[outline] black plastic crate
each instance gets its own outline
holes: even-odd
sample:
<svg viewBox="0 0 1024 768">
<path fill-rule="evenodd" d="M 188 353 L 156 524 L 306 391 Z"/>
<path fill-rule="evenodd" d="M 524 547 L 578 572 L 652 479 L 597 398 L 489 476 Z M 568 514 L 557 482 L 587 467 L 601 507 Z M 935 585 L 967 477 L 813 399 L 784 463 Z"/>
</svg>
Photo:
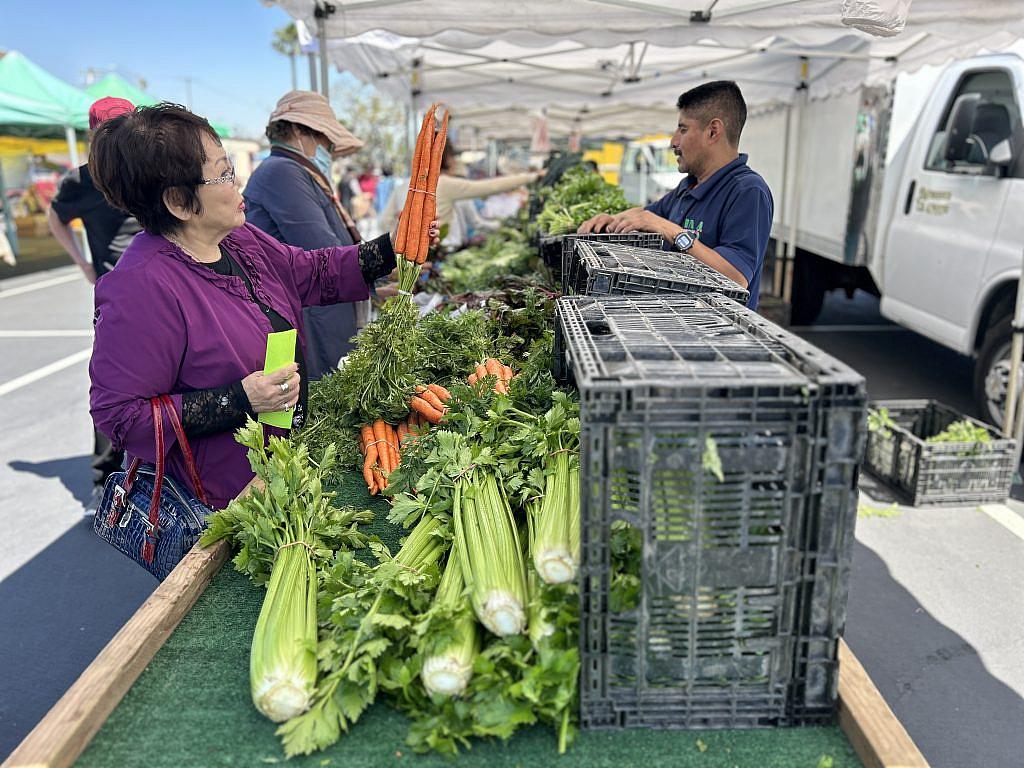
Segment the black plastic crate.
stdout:
<svg viewBox="0 0 1024 768">
<path fill-rule="evenodd" d="M 539 254 L 543 262 L 547 265 L 556 281 L 562 282 L 563 254 L 566 250 L 571 254 L 574 242 L 581 240 L 654 248 L 659 248 L 663 238 L 656 233 L 629 232 L 631 233 L 605 233 L 548 235 L 540 232 L 538 238 Z"/>
<path fill-rule="evenodd" d="M 1003 501 L 1008 497 L 1014 473 L 1015 441 L 1004 437 L 989 425 L 963 415 L 947 406 L 932 400 L 875 401 L 870 407 L 875 410 L 886 409 L 894 426 L 869 431 L 865 459 L 865 467 L 884 482 L 905 494 L 912 505 L 956 505 Z M 991 435 L 989 443 L 928 443 L 928 439 L 942 432 L 952 423 L 964 419 L 984 429 Z"/>
<path fill-rule="evenodd" d="M 834 716 L 838 679 L 838 641 L 844 625 L 857 498 L 858 463 L 864 446 L 866 396 L 863 379 L 856 372 L 728 298 L 710 295 L 637 298 L 562 297 L 556 309 L 556 358 L 560 374 L 576 382 L 581 399 L 581 723 L 584 728 L 738 728 L 826 722 Z M 639 545 L 636 605 L 624 604 L 611 587 L 625 578 L 611 566 L 623 549 L 612 529 L 625 523 Z M 710 439 L 721 462 L 722 481 L 704 463 Z"/>
<path fill-rule="evenodd" d="M 746 305 L 750 293 L 730 279 L 688 254 L 612 243 L 592 242 L 577 240 L 571 249 L 566 248 L 563 257 L 562 280 L 564 293 L 593 296 L 608 295 L 636 296 L 666 294 L 692 294 L 719 293 Z"/>
</svg>

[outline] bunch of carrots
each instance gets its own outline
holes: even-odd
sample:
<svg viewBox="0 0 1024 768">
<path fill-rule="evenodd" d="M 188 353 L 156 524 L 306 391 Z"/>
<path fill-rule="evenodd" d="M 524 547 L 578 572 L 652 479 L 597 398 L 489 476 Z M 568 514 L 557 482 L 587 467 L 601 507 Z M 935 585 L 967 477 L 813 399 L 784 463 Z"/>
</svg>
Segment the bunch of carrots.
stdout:
<svg viewBox="0 0 1024 768">
<path fill-rule="evenodd" d="M 416 393 L 410 401 L 410 408 L 429 422 L 436 425 L 442 420 L 447 409 L 446 404 L 450 398 L 450 394 L 448 390 L 438 384 L 433 384 L 426 386 L 416 386 Z"/>
<path fill-rule="evenodd" d="M 512 369 L 493 358 L 488 358 L 484 362 L 477 365 L 475 372 L 468 377 L 469 384 L 473 385 L 489 376 L 494 376 L 496 379 L 493 390 L 503 395 L 508 393 L 508 386 L 511 380 L 516 374 Z"/>
<path fill-rule="evenodd" d="M 450 397 L 448 390 L 436 384 L 417 387 L 417 393 L 410 402 L 411 411 L 405 420 L 394 426 L 381 419 L 360 428 L 359 444 L 363 459 L 363 477 L 372 496 L 388 487 L 388 476 L 400 465 L 402 449 L 406 443 L 425 433 L 431 425 L 440 422 L 447 408 L 445 404 Z"/>
<path fill-rule="evenodd" d="M 363 457 L 363 477 L 372 496 L 388 487 L 388 477 L 400 464 L 402 447 L 409 440 L 414 440 L 432 426 L 439 424 L 444 418 L 451 395 L 447 389 L 437 384 L 418 385 L 409 403 L 410 412 L 406 420 L 393 426 L 381 419 L 362 427 L 360 431 L 359 444 Z M 494 377 L 494 391 L 507 395 L 509 383 L 516 374 L 513 369 L 491 357 L 479 364 L 467 380 L 472 385 L 489 377 Z"/>
<path fill-rule="evenodd" d="M 418 136 L 413 157 L 409 191 L 400 218 L 395 247 L 396 252 L 403 254 L 406 263 L 420 265 L 425 262 L 429 247 L 429 226 L 436 216 L 436 190 L 446 138 L 449 113 L 445 113 L 439 132 L 435 132 L 435 127 L 438 104 L 433 104 L 426 114 Z M 411 291 L 419 272 L 419 269 L 402 269 L 402 290 Z M 411 283 L 407 284 L 407 275 L 411 275 Z"/>
</svg>

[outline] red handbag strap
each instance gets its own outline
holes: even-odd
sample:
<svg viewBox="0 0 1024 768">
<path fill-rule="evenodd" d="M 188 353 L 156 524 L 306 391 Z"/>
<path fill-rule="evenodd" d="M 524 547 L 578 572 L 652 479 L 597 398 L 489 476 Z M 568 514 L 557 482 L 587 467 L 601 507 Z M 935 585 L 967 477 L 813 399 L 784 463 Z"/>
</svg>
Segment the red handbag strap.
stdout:
<svg viewBox="0 0 1024 768">
<path fill-rule="evenodd" d="M 177 438 L 179 446 L 182 451 L 187 469 L 193 486 L 200 501 L 206 506 L 210 506 L 199 475 L 190 446 L 175 408 L 173 401 L 169 395 L 164 394 L 160 397 Z"/>
<path fill-rule="evenodd" d="M 154 482 L 154 488 L 149 510 L 149 516 L 150 530 L 143 541 L 141 555 L 145 562 L 152 563 L 155 555 L 156 538 L 159 520 L 160 503 L 164 476 L 164 441 L 163 422 L 159 397 L 152 397 L 150 402 L 154 424 L 156 455 L 156 474 Z"/>
</svg>

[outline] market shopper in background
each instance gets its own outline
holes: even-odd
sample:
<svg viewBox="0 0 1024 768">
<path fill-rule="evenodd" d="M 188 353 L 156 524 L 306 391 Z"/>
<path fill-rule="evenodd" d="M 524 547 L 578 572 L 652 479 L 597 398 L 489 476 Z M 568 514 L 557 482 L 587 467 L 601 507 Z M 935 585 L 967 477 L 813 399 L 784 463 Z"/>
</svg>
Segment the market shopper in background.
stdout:
<svg viewBox="0 0 1024 768">
<path fill-rule="evenodd" d="M 362 244 L 309 250 L 286 245 L 245 221 L 245 205 L 230 161 L 208 121 L 176 105 L 162 104 L 108 120 L 97 129 L 90 162 L 96 184 L 110 203 L 133 214 L 144 228 L 124 253 L 116 269 L 97 283 L 94 345 L 90 368 L 93 420 L 117 447 L 149 463 L 155 460 L 154 425 L 148 398 L 169 393 L 189 439 L 202 482 L 213 508 L 222 508 L 252 479 L 245 449 L 234 440 L 234 432 L 252 414 L 294 409 L 293 426 L 300 426 L 306 399 L 305 379 L 299 376 L 307 346 L 302 307 L 367 299 L 371 282 L 395 269 L 396 259 L 388 235 Z M 296 361 L 270 374 L 263 375 L 268 333 L 295 328 L 298 333 Z M 165 421 L 168 473 L 189 488 L 188 473 L 169 421 Z M 161 142 L 143 140 L 159 134 Z"/>
<path fill-rule="evenodd" d="M 756 308 L 764 259 L 773 216 L 773 199 L 765 180 L 747 165 L 747 155 L 738 153 L 740 137 L 746 118 L 746 104 L 737 85 L 730 81 L 716 81 L 699 86 L 682 94 L 677 101 L 679 112 L 677 128 L 671 141 L 680 172 L 687 174 L 676 189 L 644 208 L 637 207 L 615 215 L 601 214 L 583 223 L 578 229 L 579 233 L 600 232 L 621 233 L 630 231 L 655 232 L 662 235 L 667 247 L 690 254 L 750 291 L 749 307 Z"/>
<path fill-rule="evenodd" d="M 456 175 L 458 151 L 452 144 L 447 143 L 444 148 L 436 192 L 437 200 L 437 218 L 443 228 L 445 224 L 451 225 L 456 201 L 487 197 L 519 188 L 535 181 L 543 172 L 531 172 L 487 179 L 470 180 Z"/>
<path fill-rule="evenodd" d="M 47 214 L 50 231 L 80 269 L 90 284 L 95 284 L 98 278 L 111 270 L 134 237 L 141 229 L 134 217 L 111 206 L 93 183 L 88 163 L 71 171 L 63 180 Z M 100 500 L 107 477 L 120 469 L 123 461 L 123 451 L 114 449 L 108 437 L 94 427 L 94 446 L 92 464 L 94 490 L 86 507 L 86 514 L 93 512 Z M 104 97 L 91 104 L 89 112 L 90 135 L 104 120 L 133 111 L 135 105 L 122 98 Z M 91 261 L 82 253 L 69 223 L 75 219 L 82 219 L 88 243 Z"/>
<path fill-rule="evenodd" d="M 266 133 L 271 145 L 271 155 L 259 165 L 248 180 L 244 193 L 247 221 L 283 243 L 308 250 L 360 243 L 361 237 L 352 218 L 335 194 L 331 178 L 332 160 L 355 153 L 364 144 L 343 127 L 323 95 L 307 91 L 291 91 L 281 98 L 270 118 Z M 351 350 L 350 340 L 367 320 L 368 306 L 349 303 L 309 307 L 303 310 L 307 337 L 307 375 L 311 382 L 336 368 L 340 358 Z"/>
</svg>

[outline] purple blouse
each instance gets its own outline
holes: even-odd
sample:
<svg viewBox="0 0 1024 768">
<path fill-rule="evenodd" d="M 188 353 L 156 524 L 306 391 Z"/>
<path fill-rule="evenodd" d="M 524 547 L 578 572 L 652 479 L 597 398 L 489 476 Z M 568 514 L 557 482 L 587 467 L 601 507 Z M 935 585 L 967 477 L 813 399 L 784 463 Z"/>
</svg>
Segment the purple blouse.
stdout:
<svg viewBox="0 0 1024 768">
<path fill-rule="evenodd" d="M 225 386 L 263 368 L 270 321 L 251 299 L 242 278 L 218 274 L 195 261 L 167 239 L 143 232 L 134 239 L 114 270 L 97 282 L 95 294 L 95 336 L 90 368 L 90 407 L 96 427 L 132 456 L 155 462 L 154 426 L 148 398 L 165 393 L 170 394 L 181 417 L 181 393 Z M 230 233 L 221 243 L 248 275 L 257 298 L 283 316 L 298 331 L 299 343 L 305 347 L 301 307 L 365 300 L 369 294 L 359 266 L 357 245 L 306 251 L 283 244 L 248 223 Z M 190 440 L 198 471 L 212 507 L 223 509 L 253 476 L 245 450 L 230 431 Z M 190 488 L 183 457 L 168 419 L 164 422 L 167 472 Z M 267 426 L 267 432 L 283 433 Z"/>
</svg>

